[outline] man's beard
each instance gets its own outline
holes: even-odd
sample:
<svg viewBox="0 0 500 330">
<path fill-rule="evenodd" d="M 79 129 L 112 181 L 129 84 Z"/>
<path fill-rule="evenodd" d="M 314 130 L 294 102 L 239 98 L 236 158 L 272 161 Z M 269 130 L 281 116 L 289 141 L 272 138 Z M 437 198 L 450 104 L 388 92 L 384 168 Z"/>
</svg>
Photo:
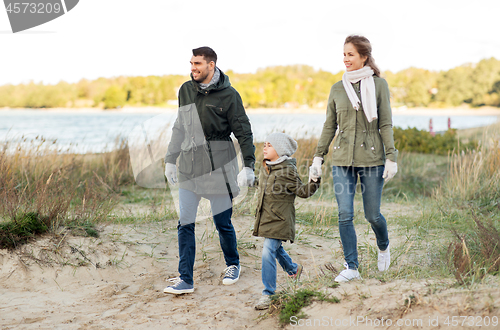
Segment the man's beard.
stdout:
<svg viewBox="0 0 500 330">
<path fill-rule="evenodd" d="M 208 72 L 204 75 L 203 76 L 201 72 L 200 71 L 200 76 L 196 79 L 194 78 L 195 81 L 199 83 L 203 82 L 208 76 L 210 72 Z"/>
</svg>

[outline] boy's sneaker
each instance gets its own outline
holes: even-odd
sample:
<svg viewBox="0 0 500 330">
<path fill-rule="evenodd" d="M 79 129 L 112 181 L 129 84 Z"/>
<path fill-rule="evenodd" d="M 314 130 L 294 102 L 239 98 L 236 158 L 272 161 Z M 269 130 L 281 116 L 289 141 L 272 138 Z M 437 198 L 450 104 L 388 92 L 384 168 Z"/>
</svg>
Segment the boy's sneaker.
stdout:
<svg viewBox="0 0 500 330">
<path fill-rule="evenodd" d="M 169 286 L 164 289 L 164 293 L 179 294 L 191 293 L 194 292 L 194 286 L 186 283 L 186 282 L 181 279 L 182 278 L 176 277 L 178 278 L 173 278 L 166 281 L 168 281 L 173 283 L 173 285 Z"/>
<path fill-rule="evenodd" d="M 288 273 L 288 277 L 293 280 L 297 280 L 297 282 L 300 278 L 303 268 L 304 267 L 300 264 L 298 264 L 296 273 L 291 275 L 289 274 Z"/>
<path fill-rule="evenodd" d="M 336 282 L 347 282 L 351 280 L 357 279 L 361 279 L 360 275 L 358 270 L 349 269 L 349 268 L 346 262 L 344 265 L 347 268 L 341 272 L 335 279 Z"/>
<path fill-rule="evenodd" d="M 262 295 L 261 297 L 254 307 L 255 307 L 256 310 L 264 310 L 269 308 L 271 304 L 271 300 L 269 295 Z"/>
<path fill-rule="evenodd" d="M 387 248 L 385 251 L 380 251 L 379 249 L 378 260 L 378 268 L 380 272 L 385 271 L 389 268 L 390 264 L 390 249 L 388 245 Z"/>
<path fill-rule="evenodd" d="M 222 283 L 225 285 L 230 285 L 238 281 L 240 276 L 241 266 L 239 265 L 231 265 L 224 270 L 224 277 Z"/>
</svg>

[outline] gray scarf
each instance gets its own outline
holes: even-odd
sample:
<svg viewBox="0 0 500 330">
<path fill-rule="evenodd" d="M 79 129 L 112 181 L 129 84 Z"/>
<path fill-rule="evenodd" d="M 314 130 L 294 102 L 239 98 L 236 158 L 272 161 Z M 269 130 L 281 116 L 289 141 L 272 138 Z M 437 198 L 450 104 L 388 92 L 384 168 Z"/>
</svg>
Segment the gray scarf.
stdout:
<svg viewBox="0 0 500 330">
<path fill-rule="evenodd" d="M 216 84 L 219 81 L 220 77 L 220 71 L 216 66 L 214 74 L 211 80 L 208 84 L 200 83 L 199 84 L 199 85 L 201 89 L 205 89 L 212 85 Z"/>
</svg>

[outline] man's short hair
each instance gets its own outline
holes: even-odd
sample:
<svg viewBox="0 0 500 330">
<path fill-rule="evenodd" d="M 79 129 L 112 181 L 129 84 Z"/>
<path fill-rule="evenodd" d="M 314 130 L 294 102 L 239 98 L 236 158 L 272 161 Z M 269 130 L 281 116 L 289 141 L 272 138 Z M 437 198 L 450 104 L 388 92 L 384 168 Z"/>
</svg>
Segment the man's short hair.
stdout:
<svg viewBox="0 0 500 330">
<path fill-rule="evenodd" d="M 205 60 L 209 63 L 212 61 L 216 64 L 217 60 L 217 55 L 214 50 L 209 47 L 203 46 L 205 47 L 200 47 L 192 50 L 193 54 L 193 56 L 203 56 Z"/>
</svg>

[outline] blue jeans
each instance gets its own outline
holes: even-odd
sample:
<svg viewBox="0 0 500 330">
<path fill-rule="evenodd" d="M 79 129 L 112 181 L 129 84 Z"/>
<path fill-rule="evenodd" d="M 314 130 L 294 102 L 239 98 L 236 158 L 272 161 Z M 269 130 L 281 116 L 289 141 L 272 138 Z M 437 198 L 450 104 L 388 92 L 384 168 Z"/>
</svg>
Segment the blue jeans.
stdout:
<svg viewBox="0 0 500 330">
<path fill-rule="evenodd" d="M 335 193 L 338 205 L 339 215 L 339 230 L 344 253 L 345 261 L 349 265 L 349 269 L 357 269 L 359 265 L 358 261 L 357 244 L 357 238 L 353 223 L 354 213 L 354 198 L 358 175 L 360 180 L 365 217 L 370 224 L 376 236 L 377 241 L 377 245 L 380 250 L 386 250 L 389 243 L 386 220 L 380 212 L 380 208 L 382 192 L 384 181 L 383 177 L 384 165 L 370 167 L 355 167 L 333 166 L 332 173 Z"/>
<path fill-rule="evenodd" d="M 276 288 L 277 271 L 276 258 L 284 271 L 291 275 L 295 274 L 297 271 L 297 264 L 293 262 L 291 258 L 283 248 L 282 245 L 282 241 L 278 239 L 265 238 L 262 255 L 262 281 L 265 288 L 263 291 L 263 295 L 274 295 Z"/>
<path fill-rule="evenodd" d="M 222 195 L 199 195 L 186 189 L 179 189 L 180 219 L 177 227 L 178 231 L 179 257 L 179 263 L 178 270 L 180 274 L 180 278 L 189 284 L 193 285 L 193 270 L 196 252 L 195 223 L 196 215 L 199 203 L 202 197 L 210 200 L 214 222 L 219 234 L 220 243 L 227 266 L 235 265 L 239 265 L 239 255 L 237 249 L 237 243 L 235 231 L 231 222 L 232 210 L 232 202 L 228 194 Z"/>
</svg>

